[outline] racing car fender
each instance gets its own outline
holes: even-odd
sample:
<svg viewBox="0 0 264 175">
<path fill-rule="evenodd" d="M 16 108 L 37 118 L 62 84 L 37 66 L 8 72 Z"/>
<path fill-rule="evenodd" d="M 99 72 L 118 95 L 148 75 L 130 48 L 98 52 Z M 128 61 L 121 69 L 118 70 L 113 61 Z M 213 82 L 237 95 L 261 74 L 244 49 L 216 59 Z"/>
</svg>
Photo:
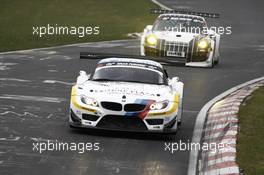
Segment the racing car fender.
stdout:
<svg viewBox="0 0 264 175">
<path fill-rule="evenodd" d="M 184 89 L 184 84 L 181 82 L 177 82 L 176 85 L 177 92 L 180 94 L 180 98 L 178 110 L 178 115 L 177 113 L 178 119 L 178 124 L 181 124 L 183 112 L 183 105 Z"/>
<path fill-rule="evenodd" d="M 151 32 L 153 26 L 151 25 L 147 25 L 144 30 L 143 33 L 143 35 L 141 37 L 140 50 L 140 54 L 141 56 L 145 56 L 144 45 L 146 36 Z"/>
<path fill-rule="evenodd" d="M 214 63 L 218 63 L 220 54 L 219 52 L 220 40 L 220 34 L 219 34 L 212 30 L 209 30 L 208 33 L 211 40 L 213 40 L 214 43 L 213 47 L 214 51 L 213 58 Z"/>
<path fill-rule="evenodd" d="M 141 56 L 145 56 L 144 45 L 145 40 L 145 36 L 144 33 L 141 37 L 140 50 L 140 54 Z"/>
<path fill-rule="evenodd" d="M 219 34 L 215 34 L 216 39 L 215 42 L 216 42 L 215 47 L 215 58 L 217 59 L 214 59 L 218 62 L 219 61 L 220 53 L 219 49 L 220 45 L 220 35 Z"/>
<path fill-rule="evenodd" d="M 169 85 L 170 83 L 174 91 L 177 91 L 175 92 L 179 93 L 179 97 L 180 97 L 178 109 L 177 116 L 178 124 L 181 124 L 183 112 L 183 106 L 184 90 L 184 83 L 178 80 L 180 79 L 177 77 L 175 77 L 171 79 Z"/>
</svg>

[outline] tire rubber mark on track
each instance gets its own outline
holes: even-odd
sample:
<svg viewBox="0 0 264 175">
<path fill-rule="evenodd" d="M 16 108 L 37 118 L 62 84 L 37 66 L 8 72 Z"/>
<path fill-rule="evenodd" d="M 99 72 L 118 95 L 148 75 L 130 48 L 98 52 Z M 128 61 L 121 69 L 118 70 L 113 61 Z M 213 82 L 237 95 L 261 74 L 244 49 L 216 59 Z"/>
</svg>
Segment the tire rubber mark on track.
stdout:
<svg viewBox="0 0 264 175">
<path fill-rule="evenodd" d="M 32 82 L 29 80 L 20 79 L 14 78 L 0 78 L 0 81 L 11 81 L 24 82 Z"/>
<path fill-rule="evenodd" d="M 49 97 L 33 96 L 16 95 L 3 94 L 1 96 L 0 94 L 0 99 L 3 99 L 18 100 L 31 101 L 46 102 L 60 103 L 67 100 L 64 99 L 62 98 Z"/>
<path fill-rule="evenodd" d="M 173 9 L 168 7 L 161 3 L 156 0 L 151 0 L 153 3 L 166 10 L 173 10 Z"/>
<path fill-rule="evenodd" d="M 43 83 L 52 84 L 58 83 L 59 84 L 70 85 L 74 85 L 75 83 L 66 82 L 57 80 L 44 80 Z"/>
</svg>

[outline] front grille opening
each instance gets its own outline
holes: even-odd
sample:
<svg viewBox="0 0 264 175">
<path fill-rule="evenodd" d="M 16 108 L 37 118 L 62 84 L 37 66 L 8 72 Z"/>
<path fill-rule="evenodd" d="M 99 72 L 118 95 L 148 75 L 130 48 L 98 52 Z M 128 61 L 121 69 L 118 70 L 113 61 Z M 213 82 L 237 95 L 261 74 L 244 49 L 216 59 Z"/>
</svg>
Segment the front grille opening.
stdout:
<svg viewBox="0 0 264 175">
<path fill-rule="evenodd" d="M 139 117 L 135 116 L 129 116 L 111 115 L 106 115 L 101 119 L 97 125 L 97 127 L 108 129 L 116 129 L 125 130 L 129 130 L 133 131 L 134 130 L 138 130 L 142 131 L 147 130 L 147 128 L 144 122 Z"/>
<path fill-rule="evenodd" d="M 108 110 L 117 111 L 121 111 L 122 109 L 122 104 L 113 102 L 101 102 L 101 106 L 106 109 Z"/>
<path fill-rule="evenodd" d="M 163 123 L 163 119 L 146 119 L 146 122 L 150 125 L 162 125 Z"/>
<path fill-rule="evenodd" d="M 185 53 L 185 57 L 178 57 L 181 58 L 186 58 L 188 56 L 189 52 L 189 43 L 181 42 L 173 42 L 164 40 L 160 40 L 160 45 L 159 47 L 161 51 L 160 50 L 160 55 L 158 56 L 167 56 L 167 52 L 169 51 L 180 53 Z M 175 57 L 177 57 L 176 55 Z"/>
<path fill-rule="evenodd" d="M 97 121 L 99 117 L 99 116 L 88 114 L 82 114 L 82 119 L 92 121 Z"/>
<path fill-rule="evenodd" d="M 132 112 L 143 111 L 146 107 L 146 105 L 142 104 L 127 104 L 124 106 L 124 110 L 127 112 Z"/>
</svg>

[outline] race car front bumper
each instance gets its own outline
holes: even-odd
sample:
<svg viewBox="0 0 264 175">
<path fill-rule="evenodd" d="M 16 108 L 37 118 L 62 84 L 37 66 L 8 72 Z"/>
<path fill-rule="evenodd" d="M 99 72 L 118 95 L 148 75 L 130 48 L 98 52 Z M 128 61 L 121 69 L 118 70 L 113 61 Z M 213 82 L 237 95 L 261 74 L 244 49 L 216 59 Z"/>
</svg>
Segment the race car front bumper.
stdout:
<svg viewBox="0 0 264 175">
<path fill-rule="evenodd" d="M 176 117 L 166 124 L 164 124 L 164 119 L 148 119 L 142 120 L 140 117 L 136 116 L 132 116 L 110 115 L 106 115 L 102 117 L 94 115 L 88 114 L 82 114 L 82 118 L 78 117 L 71 109 L 70 114 L 70 116 L 69 123 L 71 127 L 78 128 L 100 129 L 103 130 L 119 131 L 140 132 L 163 133 L 172 133 L 170 134 L 176 133 L 177 129 L 174 125 L 175 125 L 177 118 L 178 117 Z M 95 126 L 91 123 L 96 120 L 100 120 L 99 121 Z M 149 126 L 151 126 L 157 129 L 149 129 Z"/>
<path fill-rule="evenodd" d="M 142 48 L 142 53 L 141 51 L 142 56 L 156 57 L 164 59 L 166 63 L 181 63 L 187 65 L 185 66 L 204 67 L 211 67 L 212 65 L 213 52 L 210 49 L 206 50 L 201 50 L 197 49 L 197 47 L 190 43 L 186 43 L 168 42 L 164 40 L 158 40 L 158 42 L 156 46 L 151 46 L 146 43 L 145 43 L 141 46 Z"/>
<path fill-rule="evenodd" d="M 69 122 L 71 126 L 81 128 L 90 128 L 108 130 L 117 130 L 139 132 L 172 133 L 176 133 L 177 127 L 177 123 L 178 119 L 177 116 L 178 102 L 171 102 L 171 103 L 167 110 L 165 109 L 162 111 L 149 112 L 142 117 L 141 113 L 136 112 L 128 113 L 119 112 L 108 110 L 103 109 L 105 108 L 98 107 L 97 110 L 84 107 L 77 104 L 73 95 L 70 109 Z"/>
</svg>

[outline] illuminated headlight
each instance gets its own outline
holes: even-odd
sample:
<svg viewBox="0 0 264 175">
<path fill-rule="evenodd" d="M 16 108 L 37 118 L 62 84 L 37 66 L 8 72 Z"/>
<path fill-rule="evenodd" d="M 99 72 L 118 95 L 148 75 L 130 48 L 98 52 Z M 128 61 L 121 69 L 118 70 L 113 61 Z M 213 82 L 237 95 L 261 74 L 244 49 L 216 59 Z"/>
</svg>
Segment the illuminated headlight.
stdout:
<svg viewBox="0 0 264 175">
<path fill-rule="evenodd" d="M 93 106 L 94 107 L 98 107 L 98 103 L 95 99 L 84 96 L 81 96 L 81 102 L 87 105 Z"/>
<path fill-rule="evenodd" d="M 198 43 L 198 48 L 201 49 L 207 49 L 209 46 L 209 42 L 208 41 L 203 39 L 204 40 L 200 40 Z"/>
<path fill-rule="evenodd" d="M 153 46 L 157 45 L 157 40 L 156 36 L 152 34 L 153 35 L 149 35 L 146 39 L 146 40 L 149 45 Z"/>
<path fill-rule="evenodd" d="M 150 105 L 150 110 L 159 110 L 164 109 L 168 106 L 168 102 L 166 101 L 162 102 L 160 102 L 154 103 Z"/>
</svg>

